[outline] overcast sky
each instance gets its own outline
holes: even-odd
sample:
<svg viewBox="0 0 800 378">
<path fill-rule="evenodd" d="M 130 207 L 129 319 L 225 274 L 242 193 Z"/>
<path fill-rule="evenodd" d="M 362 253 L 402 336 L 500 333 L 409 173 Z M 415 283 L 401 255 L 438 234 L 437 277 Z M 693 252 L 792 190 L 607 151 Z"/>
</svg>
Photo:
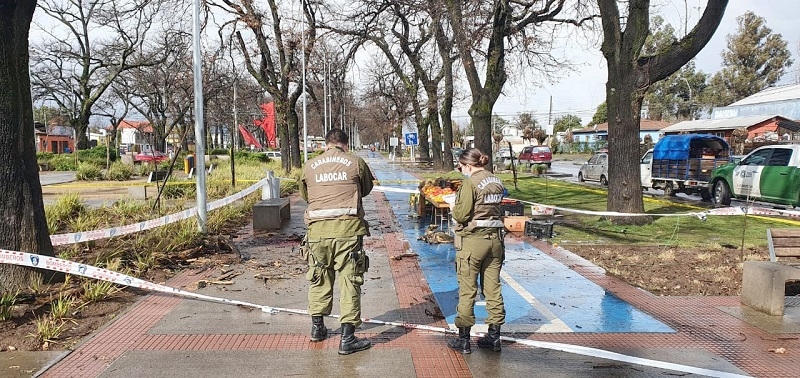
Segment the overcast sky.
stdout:
<svg viewBox="0 0 800 378">
<path fill-rule="evenodd" d="M 578 71 L 567 75 L 556 84 L 538 88 L 532 83 L 519 82 L 505 85 L 505 95 L 500 98 L 494 108 L 494 113 L 510 121 L 514 121 L 520 112 L 532 112 L 543 125 L 547 123 L 550 97 L 552 94 L 553 106 L 553 119 L 566 114 L 574 114 L 580 116 L 585 124 L 590 120 L 597 106 L 605 100 L 606 66 L 598 46 L 592 49 L 579 46 L 572 46 L 570 51 L 577 51 L 574 59 L 582 64 Z M 710 75 L 719 70 L 722 63 L 721 52 L 726 49 L 726 35 L 736 33 L 738 26 L 736 18 L 749 10 L 764 18 L 768 27 L 775 33 L 779 33 L 787 42 L 795 63 L 788 69 L 789 73 L 779 84 L 793 84 L 800 65 L 798 54 L 798 43 L 800 43 L 800 13 L 796 12 L 798 0 L 730 0 L 722 22 L 714 36 L 702 51 L 696 57 L 697 68 Z M 682 0 L 653 0 L 654 4 L 662 4 L 658 9 L 679 34 L 683 36 L 683 16 L 686 3 Z M 706 0 L 687 0 L 690 10 L 689 29 L 693 27 L 702 11 L 698 6 L 705 6 Z M 469 121 L 465 111 L 469 104 L 462 104 L 455 114 L 457 123 L 464 125 Z"/>
</svg>

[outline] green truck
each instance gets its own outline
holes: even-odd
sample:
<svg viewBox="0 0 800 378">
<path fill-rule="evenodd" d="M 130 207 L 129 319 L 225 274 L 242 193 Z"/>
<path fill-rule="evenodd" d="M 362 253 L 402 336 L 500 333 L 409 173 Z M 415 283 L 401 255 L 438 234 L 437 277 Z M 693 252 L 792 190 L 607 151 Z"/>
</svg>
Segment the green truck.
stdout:
<svg viewBox="0 0 800 378">
<path fill-rule="evenodd" d="M 724 165 L 714 170 L 708 187 L 713 196 L 713 202 L 724 205 L 730 205 L 732 199 L 753 200 L 797 207 L 800 202 L 800 145 L 768 145 L 755 149 L 737 163 Z"/>
</svg>

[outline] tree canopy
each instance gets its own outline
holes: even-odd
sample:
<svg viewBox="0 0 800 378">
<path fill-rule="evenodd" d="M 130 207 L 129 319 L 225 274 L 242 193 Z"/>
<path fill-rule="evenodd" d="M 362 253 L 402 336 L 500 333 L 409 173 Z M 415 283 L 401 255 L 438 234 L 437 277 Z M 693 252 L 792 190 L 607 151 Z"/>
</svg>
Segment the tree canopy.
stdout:
<svg viewBox="0 0 800 378">
<path fill-rule="evenodd" d="M 722 52 L 723 68 L 711 78 L 707 96 L 712 106 L 725 106 L 756 93 L 776 83 L 786 73 L 786 68 L 792 65 L 791 53 L 787 47 L 787 43 L 780 34 L 774 34 L 770 28 L 766 26 L 766 20 L 750 11 L 737 18 L 738 28 L 736 33 L 727 36 L 727 50 Z"/>
</svg>

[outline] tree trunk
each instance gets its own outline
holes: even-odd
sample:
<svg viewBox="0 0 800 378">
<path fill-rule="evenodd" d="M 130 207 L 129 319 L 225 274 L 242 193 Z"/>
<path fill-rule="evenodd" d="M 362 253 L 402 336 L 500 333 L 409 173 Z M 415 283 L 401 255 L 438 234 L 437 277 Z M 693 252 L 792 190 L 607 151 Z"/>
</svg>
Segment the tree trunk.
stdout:
<svg viewBox="0 0 800 378">
<path fill-rule="evenodd" d="M 620 14 L 617 1 L 612 0 L 600 0 L 598 4 L 601 14 L 604 37 L 601 50 L 608 64 L 607 100 L 609 160 L 613 162 L 609 167 L 608 210 L 626 213 L 644 213 L 644 208 L 641 190 L 639 137 L 641 104 L 645 94 L 652 84 L 664 79 L 682 67 L 704 47 L 713 35 L 720 22 L 727 4 L 728 0 L 710 0 L 698 24 L 688 34 L 665 50 L 653 56 L 641 56 L 641 49 L 649 33 L 649 0 L 630 0 L 624 30 L 620 22 Z M 613 222 L 617 224 L 644 224 L 650 221 L 649 217 L 629 217 L 613 217 Z"/>
<path fill-rule="evenodd" d="M 302 167 L 302 157 L 307 146 L 305 145 L 307 142 L 300 143 L 299 132 L 299 118 L 295 106 L 296 102 L 288 107 L 288 126 L 290 137 L 291 148 L 292 152 L 291 157 L 291 167 L 298 168 Z"/>
<path fill-rule="evenodd" d="M 618 73 L 633 68 L 621 63 L 618 67 L 613 67 L 609 64 L 609 79 L 606 86 L 608 117 L 609 123 L 615 126 L 608 129 L 608 145 L 614 147 L 609 149 L 609 160 L 614 163 L 608 165 L 608 175 L 614 180 L 609 180 L 608 193 L 615 193 L 607 198 L 607 208 L 611 211 L 627 213 L 643 213 L 644 209 L 641 186 L 639 159 L 621 158 L 625 156 L 638 156 L 640 152 L 639 145 L 640 111 L 645 91 L 637 89 L 635 83 L 620 77 Z M 636 217 L 615 217 L 614 222 L 621 224 L 644 224 L 652 221 L 647 217 L 638 216 Z M 637 174 L 625 174 L 633 171 Z"/>
<path fill-rule="evenodd" d="M 285 172 L 289 172 L 291 169 L 291 154 L 286 113 L 286 105 L 284 101 L 275 97 L 274 99 L 276 128 L 280 144 L 281 155 L 287 157 L 286 159 L 281 159 L 281 166 Z"/>
<path fill-rule="evenodd" d="M 441 127 L 439 121 L 438 97 L 436 93 L 437 88 L 433 88 L 433 91 L 428 91 L 427 96 L 428 96 L 427 107 L 427 122 L 430 126 L 431 134 L 431 139 L 432 145 L 430 146 L 432 154 L 433 164 L 433 168 L 436 170 L 443 170 L 442 150 Z"/>
<path fill-rule="evenodd" d="M 482 101 L 483 97 L 474 98 L 469 111 L 474 129 L 474 147 L 479 149 L 483 153 L 489 156 L 491 162 L 492 159 L 492 144 L 493 146 L 491 121 L 492 115 L 491 113 L 493 104 L 486 101 Z M 492 168 L 490 163 L 486 168 Z"/>
<path fill-rule="evenodd" d="M 53 256 L 53 250 L 48 233 L 36 158 L 28 58 L 28 41 L 30 24 L 36 4 L 35 0 L 6 3 L 0 9 L 0 194 L 0 211 L 3 215 L 3 220 L 0 224 L 0 248 L 15 251 L 20 251 Z M 56 274 L 51 271 L 40 271 L 9 264 L 0 264 L 0 294 L 24 289 L 44 275 L 46 279 L 63 278 L 63 274 Z"/>
</svg>

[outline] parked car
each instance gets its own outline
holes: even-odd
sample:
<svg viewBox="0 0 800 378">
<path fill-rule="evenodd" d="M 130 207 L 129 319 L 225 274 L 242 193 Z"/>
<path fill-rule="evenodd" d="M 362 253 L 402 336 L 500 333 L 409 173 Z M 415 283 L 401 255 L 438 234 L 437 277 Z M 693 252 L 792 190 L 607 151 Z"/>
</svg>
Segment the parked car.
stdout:
<svg viewBox="0 0 800 378">
<path fill-rule="evenodd" d="M 497 151 L 496 156 L 501 159 L 511 159 L 512 155 L 512 153 L 511 149 L 507 148 L 501 148 Z"/>
<path fill-rule="evenodd" d="M 159 163 L 163 161 L 169 160 L 169 156 L 161 152 L 157 151 L 151 152 L 140 152 L 133 156 L 134 162 L 151 162 L 153 161 Z"/>
<path fill-rule="evenodd" d="M 464 149 L 459 147 L 455 147 L 452 149 L 453 163 L 458 162 L 458 160 L 463 152 L 464 152 Z"/>
<path fill-rule="evenodd" d="M 713 202 L 724 205 L 729 205 L 732 198 L 747 199 L 797 207 L 800 203 L 800 145 L 768 145 L 756 149 L 746 156 L 737 164 L 726 164 L 714 170 L 708 187 L 712 194 Z"/>
<path fill-rule="evenodd" d="M 606 186 L 608 185 L 608 152 L 597 152 L 585 163 L 581 167 L 578 174 L 578 181 L 583 182 L 587 180 L 598 181 L 601 185 Z"/>
<path fill-rule="evenodd" d="M 270 160 L 281 160 L 281 158 L 282 156 L 280 151 L 266 151 L 265 154 Z"/>
<path fill-rule="evenodd" d="M 523 148 L 519 155 L 520 164 L 526 164 L 530 168 L 534 164 L 544 164 L 550 167 L 552 160 L 552 152 L 548 146 L 535 146 L 531 145 Z"/>
</svg>

